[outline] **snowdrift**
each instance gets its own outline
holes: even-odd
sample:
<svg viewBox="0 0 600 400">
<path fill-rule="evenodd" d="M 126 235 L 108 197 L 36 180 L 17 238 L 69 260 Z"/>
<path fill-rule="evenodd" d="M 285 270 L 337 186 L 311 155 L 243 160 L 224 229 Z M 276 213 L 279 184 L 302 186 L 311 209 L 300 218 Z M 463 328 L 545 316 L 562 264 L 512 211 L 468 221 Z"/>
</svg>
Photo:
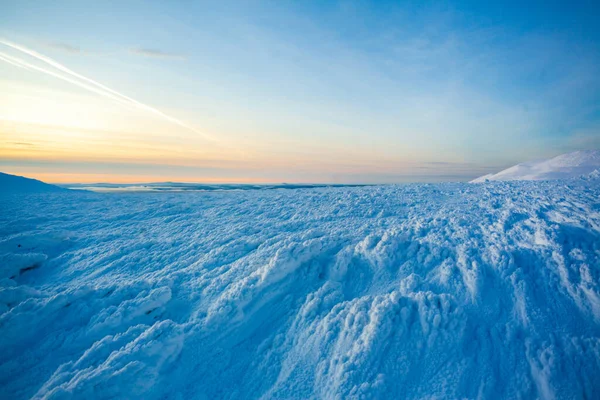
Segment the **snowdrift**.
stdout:
<svg viewBox="0 0 600 400">
<path fill-rule="evenodd" d="M 452 184 L 372 187 L 145 194 L 51 193 L 0 198 L 0 393 L 6 399 L 127 398 L 161 399 L 352 398 L 595 398 L 600 389 L 600 187 L 598 179 L 559 182 L 492 182 L 486 185 Z"/>
<path fill-rule="evenodd" d="M 500 180 L 502 181 L 517 180 L 551 180 L 576 178 L 593 173 L 600 170 L 600 150 L 589 150 L 587 151 L 578 151 L 557 156 L 551 159 L 545 160 L 528 162 L 516 165 L 500 172 L 496 174 L 489 174 L 478 178 L 470 182 L 477 183 Z"/>
</svg>

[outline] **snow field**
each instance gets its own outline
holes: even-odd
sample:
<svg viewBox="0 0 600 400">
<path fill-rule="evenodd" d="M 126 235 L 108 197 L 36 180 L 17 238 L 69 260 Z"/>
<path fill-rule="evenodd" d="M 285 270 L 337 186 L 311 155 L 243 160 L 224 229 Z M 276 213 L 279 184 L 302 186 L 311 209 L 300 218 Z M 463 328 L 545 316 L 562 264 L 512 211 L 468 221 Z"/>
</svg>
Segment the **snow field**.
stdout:
<svg viewBox="0 0 600 400">
<path fill-rule="evenodd" d="M 57 193 L 0 197 L 0 392 L 11 398 L 287 398 L 593 398 L 600 390 L 600 182 L 594 179 L 556 182 L 496 182 L 479 185 L 453 184 L 196 193 L 107 194 Z"/>
</svg>

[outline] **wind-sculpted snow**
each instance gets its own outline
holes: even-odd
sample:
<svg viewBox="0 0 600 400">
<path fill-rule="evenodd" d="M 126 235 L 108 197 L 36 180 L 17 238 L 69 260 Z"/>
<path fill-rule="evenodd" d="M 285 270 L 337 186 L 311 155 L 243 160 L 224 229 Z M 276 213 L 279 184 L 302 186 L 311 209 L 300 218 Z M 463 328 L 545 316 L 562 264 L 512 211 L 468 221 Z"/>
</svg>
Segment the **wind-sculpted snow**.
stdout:
<svg viewBox="0 0 600 400">
<path fill-rule="evenodd" d="M 322 398 L 327 399 L 394 398 L 597 398 L 600 388 L 600 181 L 595 179 L 559 182 L 496 182 L 479 185 L 457 184 L 182 193 L 104 194 L 77 192 L 0 196 L 0 397 L 9 399 L 129 398 L 162 399 Z"/>
</svg>

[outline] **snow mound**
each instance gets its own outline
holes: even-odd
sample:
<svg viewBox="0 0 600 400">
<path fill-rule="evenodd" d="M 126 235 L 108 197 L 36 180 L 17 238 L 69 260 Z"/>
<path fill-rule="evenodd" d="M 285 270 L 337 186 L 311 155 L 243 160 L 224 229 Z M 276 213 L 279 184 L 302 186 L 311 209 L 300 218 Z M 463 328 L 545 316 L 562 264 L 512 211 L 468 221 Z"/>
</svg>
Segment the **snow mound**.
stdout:
<svg viewBox="0 0 600 400">
<path fill-rule="evenodd" d="M 591 180 L 596 179 L 600 179 L 600 169 L 596 169 L 590 173 L 586 175 L 582 176 L 582 179 Z"/>
<path fill-rule="evenodd" d="M 0 193 L 4 194 L 21 193 L 29 193 L 52 192 L 62 191 L 67 190 L 57 186 L 45 183 L 38 180 L 8 174 L 0 172 Z"/>
<path fill-rule="evenodd" d="M 600 179 L 562 181 L 494 182 L 484 185 L 454 184 L 166 193 L 101 194 L 77 191 L 0 197 L 0 397 L 10 399 L 140 398 L 147 399 L 352 399 L 397 398 L 405 399 L 596 398 L 600 387 Z"/>
<path fill-rule="evenodd" d="M 592 173 L 595 170 L 600 168 L 600 150 L 589 150 L 587 151 L 578 151 L 561 155 L 547 160 L 535 161 L 519 164 L 495 174 L 489 174 L 475 179 L 470 183 L 479 183 L 498 180 L 504 181 L 517 180 L 546 180 L 569 179 L 575 178 Z"/>
</svg>

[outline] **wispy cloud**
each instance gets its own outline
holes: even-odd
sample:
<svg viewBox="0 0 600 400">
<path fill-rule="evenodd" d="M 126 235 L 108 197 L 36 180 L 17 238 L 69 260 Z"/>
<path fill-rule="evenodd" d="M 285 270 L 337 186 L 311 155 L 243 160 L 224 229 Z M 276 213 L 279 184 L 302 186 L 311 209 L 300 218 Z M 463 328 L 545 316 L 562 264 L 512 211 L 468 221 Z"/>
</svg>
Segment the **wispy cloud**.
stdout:
<svg viewBox="0 0 600 400">
<path fill-rule="evenodd" d="M 75 54 L 81 54 L 83 53 L 80 47 L 72 45 L 67 43 L 61 42 L 52 42 L 45 45 L 50 48 L 60 50 L 68 53 Z"/>
<path fill-rule="evenodd" d="M 8 144 L 10 144 L 18 146 L 25 146 L 29 147 L 30 146 L 34 146 L 34 144 L 33 143 L 23 142 L 8 142 Z"/>
<path fill-rule="evenodd" d="M 181 54 L 162 51 L 161 50 L 144 48 L 133 48 L 128 51 L 132 54 L 145 57 L 166 59 L 185 60 L 188 58 Z"/>
<path fill-rule="evenodd" d="M 122 105 L 135 107 L 144 110 L 200 135 L 209 140 L 214 140 L 212 137 L 194 128 L 186 123 L 155 108 L 147 105 L 116 91 L 89 78 L 77 73 L 54 60 L 35 51 L 26 48 L 15 43 L 0 39 L 0 43 L 14 50 L 16 50 L 48 65 L 54 68 L 55 70 L 48 69 L 31 63 L 23 59 L 0 52 L 0 60 L 4 61 L 14 66 L 43 73 L 70 83 L 79 87 L 108 98 Z"/>
</svg>

